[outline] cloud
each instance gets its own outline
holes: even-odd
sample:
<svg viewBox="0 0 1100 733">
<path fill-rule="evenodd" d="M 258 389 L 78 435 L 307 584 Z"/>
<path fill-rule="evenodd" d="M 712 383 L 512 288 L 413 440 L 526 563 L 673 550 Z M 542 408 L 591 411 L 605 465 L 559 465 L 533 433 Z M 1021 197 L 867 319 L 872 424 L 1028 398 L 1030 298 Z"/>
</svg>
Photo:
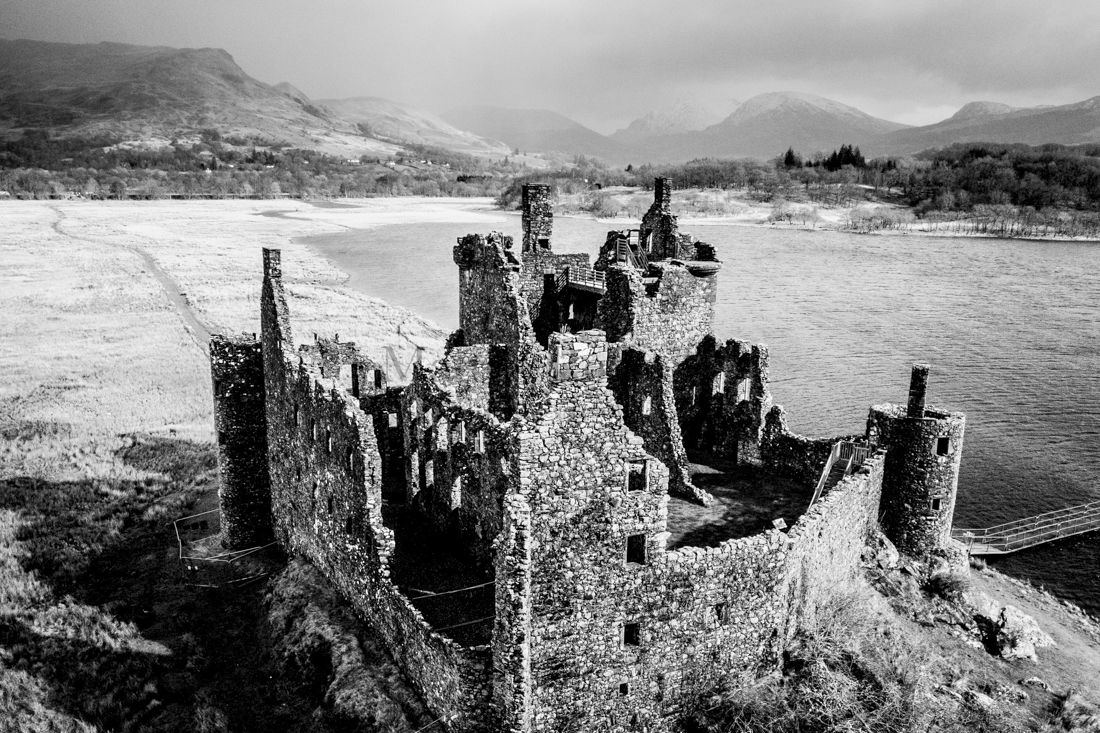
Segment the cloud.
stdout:
<svg viewBox="0 0 1100 733">
<path fill-rule="evenodd" d="M 1031 0 L 929 0 L 900 3 L 883 0 L 825 0 L 806 2 L 567 0 L 540 4 L 498 0 L 371 0 L 319 0 L 308 4 L 290 0 L 188 0 L 102 0 L 92 3 L 69 0 L 0 0 L 0 27 L 4 36 L 75 42 L 116 41 L 156 45 L 223 47 L 251 74 L 272 84 L 287 79 L 314 97 L 382 95 L 437 110 L 472 103 L 552 108 L 606 130 L 684 95 L 705 103 L 786 89 L 822 94 L 884 117 L 920 123 L 973 99 L 985 98 L 1017 105 L 1070 102 L 1100 94 L 1094 71 L 1100 67 L 1100 46 L 1094 39 L 1100 24 L 1100 3 L 1088 0 L 1036 3 Z"/>
</svg>

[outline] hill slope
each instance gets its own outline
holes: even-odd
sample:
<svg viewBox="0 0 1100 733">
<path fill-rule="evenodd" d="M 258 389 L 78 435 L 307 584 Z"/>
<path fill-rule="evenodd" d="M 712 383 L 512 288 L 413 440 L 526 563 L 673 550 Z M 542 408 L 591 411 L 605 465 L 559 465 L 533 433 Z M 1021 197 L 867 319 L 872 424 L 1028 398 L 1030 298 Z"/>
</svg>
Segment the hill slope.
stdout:
<svg viewBox="0 0 1100 733">
<path fill-rule="evenodd" d="M 681 100 L 669 107 L 658 111 L 651 111 L 642 117 L 634 120 L 625 128 L 618 130 L 610 135 L 612 139 L 627 144 L 637 144 L 654 137 L 679 134 L 702 130 L 721 121 L 723 117 L 712 110 Z"/>
<path fill-rule="evenodd" d="M 109 43 L 73 44 L 0 40 L 0 128 L 47 127 L 60 134 L 107 134 L 130 140 L 163 141 L 212 127 L 225 135 L 236 135 L 348 155 L 367 153 L 387 154 L 398 150 L 395 146 L 360 135 L 353 125 L 293 96 L 293 86 L 282 92 L 247 75 L 223 49 L 178 49 Z"/>
<path fill-rule="evenodd" d="M 631 155 L 630 147 L 596 132 L 564 116 L 549 110 L 514 109 L 486 106 L 472 106 L 449 111 L 442 116 L 446 121 L 458 128 L 485 137 L 501 140 L 509 146 L 524 151 L 558 152 L 573 155 L 596 156 L 613 162 L 626 161 Z"/>
<path fill-rule="evenodd" d="M 502 142 L 485 138 L 456 128 L 436 115 L 378 97 L 359 97 L 347 99 L 331 99 L 317 100 L 317 103 L 350 122 L 366 124 L 374 134 L 414 143 L 441 147 L 469 154 L 496 157 L 507 156 L 512 150 Z"/>
<path fill-rule="evenodd" d="M 1074 144 L 1100 142 L 1100 95 L 1081 102 L 1065 105 L 1018 109 L 987 102 L 971 103 L 965 106 L 949 119 L 930 125 L 901 130 L 883 135 L 872 148 L 873 152 L 899 155 L 962 142 L 1018 143 L 1037 145 L 1048 143 Z"/>
</svg>

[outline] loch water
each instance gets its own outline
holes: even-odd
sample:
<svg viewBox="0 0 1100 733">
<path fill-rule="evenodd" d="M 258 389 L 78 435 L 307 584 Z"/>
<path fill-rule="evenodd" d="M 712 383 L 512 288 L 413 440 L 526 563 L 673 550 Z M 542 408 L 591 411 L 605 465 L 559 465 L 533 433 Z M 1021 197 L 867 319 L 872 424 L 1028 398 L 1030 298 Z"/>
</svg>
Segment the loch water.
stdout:
<svg viewBox="0 0 1100 733">
<path fill-rule="evenodd" d="M 870 404 L 906 401 L 910 367 L 915 362 L 930 363 L 929 404 L 966 413 L 967 423 L 955 526 L 983 527 L 1100 498 L 1100 243 L 1088 243 L 876 235 L 683 223 L 681 227 L 714 246 L 724 265 L 719 275 L 715 331 L 720 338 L 739 338 L 769 346 L 772 399 L 786 409 L 791 430 L 810 436 L 862 433 Z M 450 254 L 456 238 L 472 231 L 498 230 L 519 237 L 519 217 L 502 214 L 499 225 L 439 224 L 396 225 L 311 238 L 305 241 L 350 276 L 349 286 L 414 311 L 452 330 L 458 322 L 458 274 Z M 1100 531 L 1024 551 L 992 562 L 1002 571 L 1028 579 L 1100 615 Z M 628 226 L 560 217 L 554 223 L 554 251 L 595 253 L 609 229 Z"/>
</svg>

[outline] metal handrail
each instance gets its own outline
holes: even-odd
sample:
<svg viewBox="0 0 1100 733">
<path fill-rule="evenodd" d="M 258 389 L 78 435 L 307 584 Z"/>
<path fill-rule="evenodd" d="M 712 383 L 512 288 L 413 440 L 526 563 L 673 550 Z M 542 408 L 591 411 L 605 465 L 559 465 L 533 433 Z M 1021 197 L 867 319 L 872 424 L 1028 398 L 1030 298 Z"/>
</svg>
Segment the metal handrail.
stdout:
<svg viewBox="0 0 1100 733">
<path fill-rule="evenodd" d="M 970 544 L 972 554 L 985 554 L 1008 553 L 1095 530 L 1100 528 L 1100 500 L 1049 512 L 987 528 L 953 528 L 951 532 L 952 537 Z"/>
<path fill-rule="evenodd" d="M 846 441 L 838 441 L 832 448 L 820 476 L 810 503 L 810 507 L 819 500 L 832 469 L 838 461 L 845 460 L 844 475 L 848 475 L 855 469 L 860 467 L 873 451 L 873 446 Z"/>
<path fill-rule="evenodd" d="M 571 283 L 575 283 L 595 287 L 602 289 L 606 288 L 605 281 L 605 277 L 603 272 L 581 267 L 565 266 L 555 281 L 556 287 L 560 290 Z"/>
</svg>

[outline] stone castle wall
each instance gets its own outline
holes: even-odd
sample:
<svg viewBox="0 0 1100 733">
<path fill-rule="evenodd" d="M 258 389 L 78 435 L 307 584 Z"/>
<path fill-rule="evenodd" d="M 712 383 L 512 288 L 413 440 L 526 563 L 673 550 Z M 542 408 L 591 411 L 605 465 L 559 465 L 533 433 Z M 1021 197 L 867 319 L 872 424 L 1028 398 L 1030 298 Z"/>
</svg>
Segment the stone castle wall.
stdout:
<svg viewBox="0 0 1100 733">
<path fill-rule="evenodd" d="M 434 632 L 390 578 L 389 561 L 395 548 L 393 531 L 383 524 L 381 513 L 381 461 L 375 429 L 375 403 L 388 407 L 385 389 L 356 398 L 350 391 L 350 370 L 330 361 L 327 372 L 349 378 L 323 377 L 320 352 L 333 353 L 332 349 L 293 351 L 286 302 L 278 276 L 265 279 L 261 318 L 264 331 L 263 343 L 268 424 L 268 454 L 272 484 L 271 493 L 275 535 L 287 552 L 303 555 L 323 571 L 355 609 L 379 633 L 391 654 L 434 712 L 452 719 L 452 731 L 489 730 L 491 677 L 491 650 L 487 647 L 464 647 Z M 345 358 L 355 358 L 352 350 L 341 350 Z M 388 427 L 388 410 L 379 410 Z"/>
<path fill-rule="evenodd" d="M 227 546 L 239 549 L 263 545 L 271 540 L 270 490 L 267 459 L 264 377 L 261 344 L 253 337 L 230 337 L 215 335 L 210 341 L 210 357 L 213 385 L 215 425 L 220 476 L 219 495 L 222 528 Z"/>
</svg>

